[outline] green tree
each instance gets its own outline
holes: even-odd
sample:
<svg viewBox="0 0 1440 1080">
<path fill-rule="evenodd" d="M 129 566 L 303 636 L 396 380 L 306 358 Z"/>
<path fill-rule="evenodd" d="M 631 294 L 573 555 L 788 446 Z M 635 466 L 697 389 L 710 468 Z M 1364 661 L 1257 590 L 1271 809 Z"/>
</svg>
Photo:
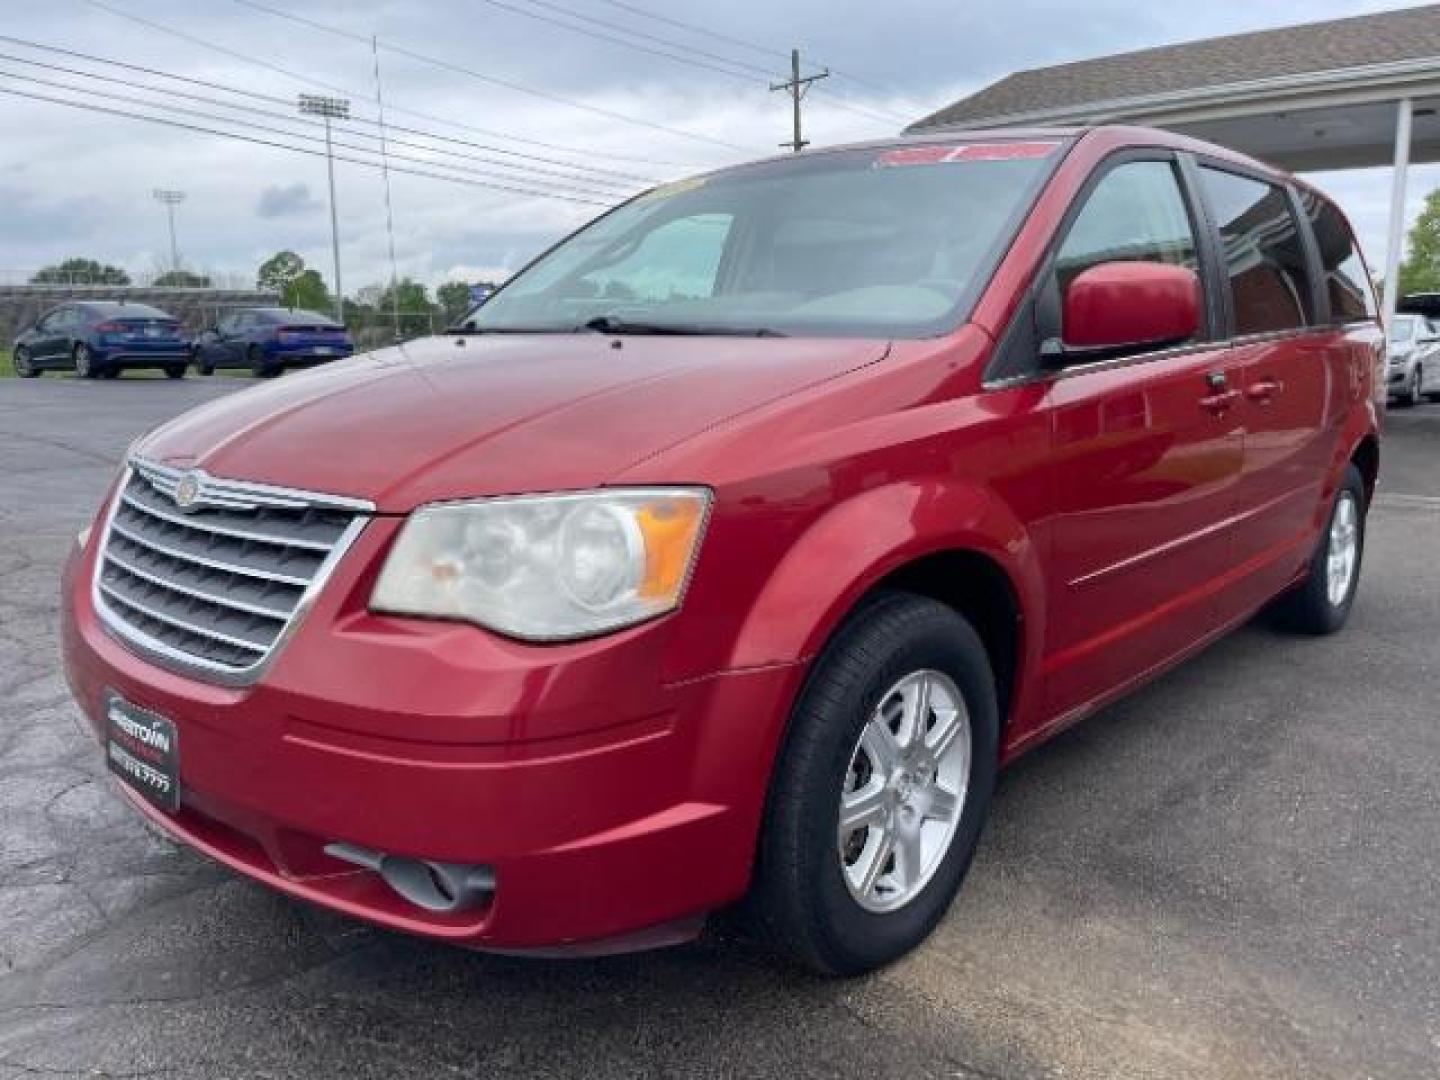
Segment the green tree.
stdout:
<svg viewBox="0 0 1440 1080">
<path fill-rule="evenodd" d="M 78 284 L 126 286 L 132 284 L 129 275 L 121 268 L 92 259 L 80 257 L 73 257 L 54 265 L 43 268 L 30 279 L 30 284 Z"/>
<path fill-rule="evenodd" d="M 293 251 L 285 250 L 276 254 L 261 264 L 257 273 L 257 286 L 260 290 L 284 294 L 286 289 L 290 285 L 306 271 L 304 260 Z"/>
<path fill-rule="evenodd" d="M 1399 276 L 1399 294 L 1403 296 L 1411 293 L 1440 291 L 1440 187 L 1426 197 L 1424 208 L 1409 232 L 1408 241 L 1409 254 L 1402 264 Z"/>
<path fill-rule="evenodd" d="M 332 305 L 327 285 L 319 273 L 313 269 L 305 269 L 281 289 L 282 302 L 285 306 L 321 312 L 328 311 Z"/>
<path fill-rule="evenodd" d="M 207 276 L 184 270 L 172 270 L 158 276 L 153 283 L 154 287 L 169 288 L 209 288 L 212 284 L 211 279 Z"/>
<path fill-rule="evenodd" d="M 437 288 L 436 297 L 447 323 L 457 323 L 470 309 L 469 286 L 462 282 L 447 282 Z"/>
<path fill-rule="evenodd" d="M 413 314 L 420 313 L 430 313 L 433 309 L 426 286 L 407 277 L 402 279 L 391 288 L 386 288 L 376 303 L 376 308 L 383 313 L 391 310 L 396 306 L 403 313 Z"/>
</svg>

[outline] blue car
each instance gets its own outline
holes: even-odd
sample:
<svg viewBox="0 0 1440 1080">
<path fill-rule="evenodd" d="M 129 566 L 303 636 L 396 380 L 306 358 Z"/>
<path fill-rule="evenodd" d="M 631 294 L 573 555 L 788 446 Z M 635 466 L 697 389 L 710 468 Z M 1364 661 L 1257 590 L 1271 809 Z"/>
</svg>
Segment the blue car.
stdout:
<svg viewBox="0 0 1440 1080">
<path fill-rule="evenodd" d="M 125 368 L 161 368 L 169 378 L 181 379 L 186 371 L 190 345 L 179 321 L 164 311 L 143 304 L 119 302 L 72 302 L 55 307 L 15 339 L 12 356 L 15 373 L 21 377 L 34 377 L 46 370 L 72 370 L 81 378 L 114 378 Z"/>
<path fill-rule="evenodd" d="M 353 340 L 344 326 L 321 314 L 300 309 L 276 308 L 248 308 L 232 311 L 213 328 L 200 333 L 192 347 L 193 360 L 199 374 L 208 375 L 218 368 L 249 368 L 257 377 L 271 377 L 290 367 L 310 366 L 349 356 L 354 352 Z"/>
</svg>

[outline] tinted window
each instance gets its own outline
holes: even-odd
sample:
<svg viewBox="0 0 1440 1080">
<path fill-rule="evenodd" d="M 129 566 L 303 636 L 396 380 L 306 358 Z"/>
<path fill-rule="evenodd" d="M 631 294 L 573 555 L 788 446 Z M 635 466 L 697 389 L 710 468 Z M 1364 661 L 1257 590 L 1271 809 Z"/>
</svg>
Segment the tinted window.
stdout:
<svg viewBox="0 0 1440 1080">
<path fill-rule="evenodd" d="M 1139 161 L 1114 167 L 1096 186 L 1072 226 L 1057 256 L 1056 268 L 1062 292 L 1083 270 L 1106 261 L 1151 261 L 1192 268 L 1197 267 L 1195 235 L 1173 164 L 1164 161 Z"/>
<path fill-rule="evenodd" d="M 253 317 L 257 325 L 280 325 L 286 323 L 298 323 L 308 325 L 335 325 L 330 317 L 304 309 L 263 309 L 253 313 Z"/>
<path fill-rule="evenodd" d="M 524 271 L 468 317 L 478 329 L 567 331 L 601 316 L 692 332 L 839 334 L 896 337 L 925 337 L 951 328 L 973 295 L 1062 147 L 1059 141 L 1022 144 L 957 144 L 800 155 L 663 186 L 637 198 L 572 236 Z"/>
<path fill-rule="evenodd" d="M 1373 291 L 1349 227 L 1336 207 L 1311 192 L 1303 192 L 1302 198 L 1319 250 L 1332 321 L 1341 323 L 1366 320 L 1375 317 L 1377 309 Z"/>
<path fill-rule="evenodd" d="M 117 319 L 123 318 L 140 319 L 167 319 L 171 318 L 167 313 L 148 305 L 133 303 L 121 303 L 88 305 L 84 310 L 87 317 Z"/>
<path fill-rule="evenodd" d="M 1220 232 L 1224 257 L 1232 291 L 1236 335 L 1243 335 L 1301 327 L 1314 322 L 1313 297 L 1303 242 L 1285 190 L 1278 186 L 1206 167 L 1201 168 L 1202 184 Z"/>
</svg>

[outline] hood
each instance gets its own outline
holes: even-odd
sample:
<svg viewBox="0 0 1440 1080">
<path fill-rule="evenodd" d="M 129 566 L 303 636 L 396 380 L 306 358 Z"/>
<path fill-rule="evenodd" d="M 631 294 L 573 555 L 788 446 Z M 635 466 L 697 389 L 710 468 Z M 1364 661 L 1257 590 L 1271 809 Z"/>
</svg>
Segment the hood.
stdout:
<svg viewBox="0 0 1440 1080">
<path fill-rule="evenodd" d="M 404 512 L 423 502 L 598 486 L 635 463 L 730 418 L 882 358 L 888 345 L 874 340 L 635 336 L 619 339 L 597 334 L 431 338 L 293 375 L 217 400 L 183 415 L 140 441 L 135 453 L 171 465 L 203 468 L 213 475 L 369 499 L 382 511 Z M 677 476 L 671 482 L 705 482 L 705 477 Z"/>
</svg>

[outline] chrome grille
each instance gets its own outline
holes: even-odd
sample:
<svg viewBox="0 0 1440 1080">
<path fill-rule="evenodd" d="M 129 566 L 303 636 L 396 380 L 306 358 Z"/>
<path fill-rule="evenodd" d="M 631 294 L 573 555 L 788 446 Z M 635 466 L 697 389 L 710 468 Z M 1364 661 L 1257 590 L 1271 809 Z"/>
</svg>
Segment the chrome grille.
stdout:
<svg viewBox="0 0 1440 1080">
<path fill-rule="evenodd" d="M 106 522 L 94 585 L 95 604 L 104 622 L 116 635 L 162 664 L 234 684 L 252 681 L 294 627 L 338 560 L 366 522 L 373 507 L 364 501 L 211 477 L 198 470 L 184 471 L 139 460 L 132 462 Z"/>
</svg>

